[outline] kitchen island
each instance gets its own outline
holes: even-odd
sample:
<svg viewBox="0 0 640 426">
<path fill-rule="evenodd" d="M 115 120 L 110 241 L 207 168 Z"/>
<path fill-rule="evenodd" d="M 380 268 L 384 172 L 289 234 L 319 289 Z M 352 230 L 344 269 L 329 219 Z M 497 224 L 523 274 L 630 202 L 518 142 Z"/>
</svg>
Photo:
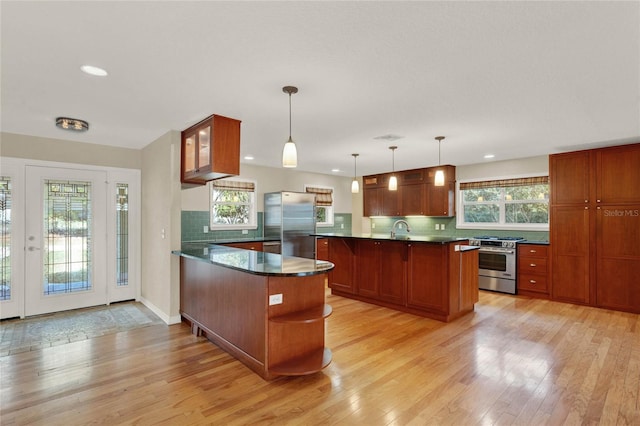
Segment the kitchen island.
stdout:
<svg viewBox="0 0 640 426">
<path fill-rule="evenodd" d="M 203 335 L 242 362 L 266 380 L 270 380 L 280 376 L 312 374 L 326 367 L 331 362 L 331 351 L 324 346 L 324 321 L 332 312 L 331 307 L 325 304 L 324 282 L 327 274 L 333 267 L 333 263 L 205 243 L 183 243 L 181 250 L 172 253 L 180 256 L 180 312 L 183 319 L 190 323 L 194 334 Z"/>
<path fill-rule="evenodd" d="M 332 294 L 355 299 L 446 322 L 451 321 L 473 311 L 479 296 L 478 283 L 478 247 L 468 246 L 468 240 L 460 238 L 404 235 L 393 238 L 388 234 L 315 234 L 319 237 L 329 238 L 329 260 L 336 266 L 329 274 L 329 284 Z"/>
</svg>

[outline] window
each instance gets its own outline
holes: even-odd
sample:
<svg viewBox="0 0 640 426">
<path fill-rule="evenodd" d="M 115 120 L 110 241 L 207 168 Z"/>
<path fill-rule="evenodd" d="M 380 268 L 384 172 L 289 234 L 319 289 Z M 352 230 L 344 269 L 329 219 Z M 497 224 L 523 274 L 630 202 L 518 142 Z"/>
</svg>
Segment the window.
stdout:
<svg viewBox="0 0 640 426">
<path fill-rule="evenodd" d="M 257 218 L 255 182 L 250 181 L 230 180 L 223 179 L 212 181 L 210 185 L 211 206 L 210 225 L 211 229 L 253 229 L 257 228 Z"/>
<path fill-rule="evenodd" d="M 549 220 L 549 183 L 548 176 L 520 178 L 460 183 L 459 199 L 461 208 L 457 218 L 457 228 L 476 228 L 536 230 L 548 230 Z"/>
<path fill-rule="evenodd" d="M 316 226 L 333 226 L 334 222 L 333 205 L 333 188 L 314 185 L 305 185 L 305 192 L 310 193 L 314 193 L 316 196 L 316 203 L 315 207 L 316 215 Z"/>
</svg>

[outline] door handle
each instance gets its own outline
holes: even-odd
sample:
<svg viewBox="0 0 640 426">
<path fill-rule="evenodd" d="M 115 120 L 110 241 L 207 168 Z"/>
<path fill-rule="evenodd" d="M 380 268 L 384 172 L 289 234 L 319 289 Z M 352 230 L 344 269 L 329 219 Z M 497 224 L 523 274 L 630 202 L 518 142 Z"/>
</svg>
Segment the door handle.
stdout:
<svg viewBox="0 0 640 426">
<path fill-rule="evenodd" d="M 40 248 L 38 247 L 33 246 L 29 246 L 28 249 L 29 251 L 40 250 Z"/>
</svg>

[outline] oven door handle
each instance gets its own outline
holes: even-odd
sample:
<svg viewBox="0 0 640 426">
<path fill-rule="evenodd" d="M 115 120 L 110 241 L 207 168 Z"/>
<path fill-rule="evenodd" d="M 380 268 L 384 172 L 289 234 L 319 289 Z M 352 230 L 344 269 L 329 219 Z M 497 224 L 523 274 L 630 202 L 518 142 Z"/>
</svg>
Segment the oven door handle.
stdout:
<svg viewBox="0 0 640 426">
<path fill-rule="evenodd" d="M 479 251 L 481 253 L 485 253 L 504 254 L 515 254 L 515 250 L 488 250 L 480 248 Z"/>
</svg>

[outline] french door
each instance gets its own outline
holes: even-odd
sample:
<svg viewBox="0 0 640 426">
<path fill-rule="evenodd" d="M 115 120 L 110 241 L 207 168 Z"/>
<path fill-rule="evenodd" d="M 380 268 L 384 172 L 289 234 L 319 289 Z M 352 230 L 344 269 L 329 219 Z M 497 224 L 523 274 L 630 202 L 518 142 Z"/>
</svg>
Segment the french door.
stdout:
<svg viewBox="0 0 640 426">
<path fill-rule="evenodd" d="M 80 171 L 77 165 L 0 157 L 0 318 L 21 317 L 140 298 L 140 271 L 139 267 L 140 245 L 140 170 L 86 166 Z"/>
<path fill-rule="evenodd" d="M 106 195 L 107 177 L 105 172 L 33 166 L 26 166 L 25 265 L 25 316 L 33 315 L 98 305 L 107 303 L 107 240 Z"/>
</svg>

